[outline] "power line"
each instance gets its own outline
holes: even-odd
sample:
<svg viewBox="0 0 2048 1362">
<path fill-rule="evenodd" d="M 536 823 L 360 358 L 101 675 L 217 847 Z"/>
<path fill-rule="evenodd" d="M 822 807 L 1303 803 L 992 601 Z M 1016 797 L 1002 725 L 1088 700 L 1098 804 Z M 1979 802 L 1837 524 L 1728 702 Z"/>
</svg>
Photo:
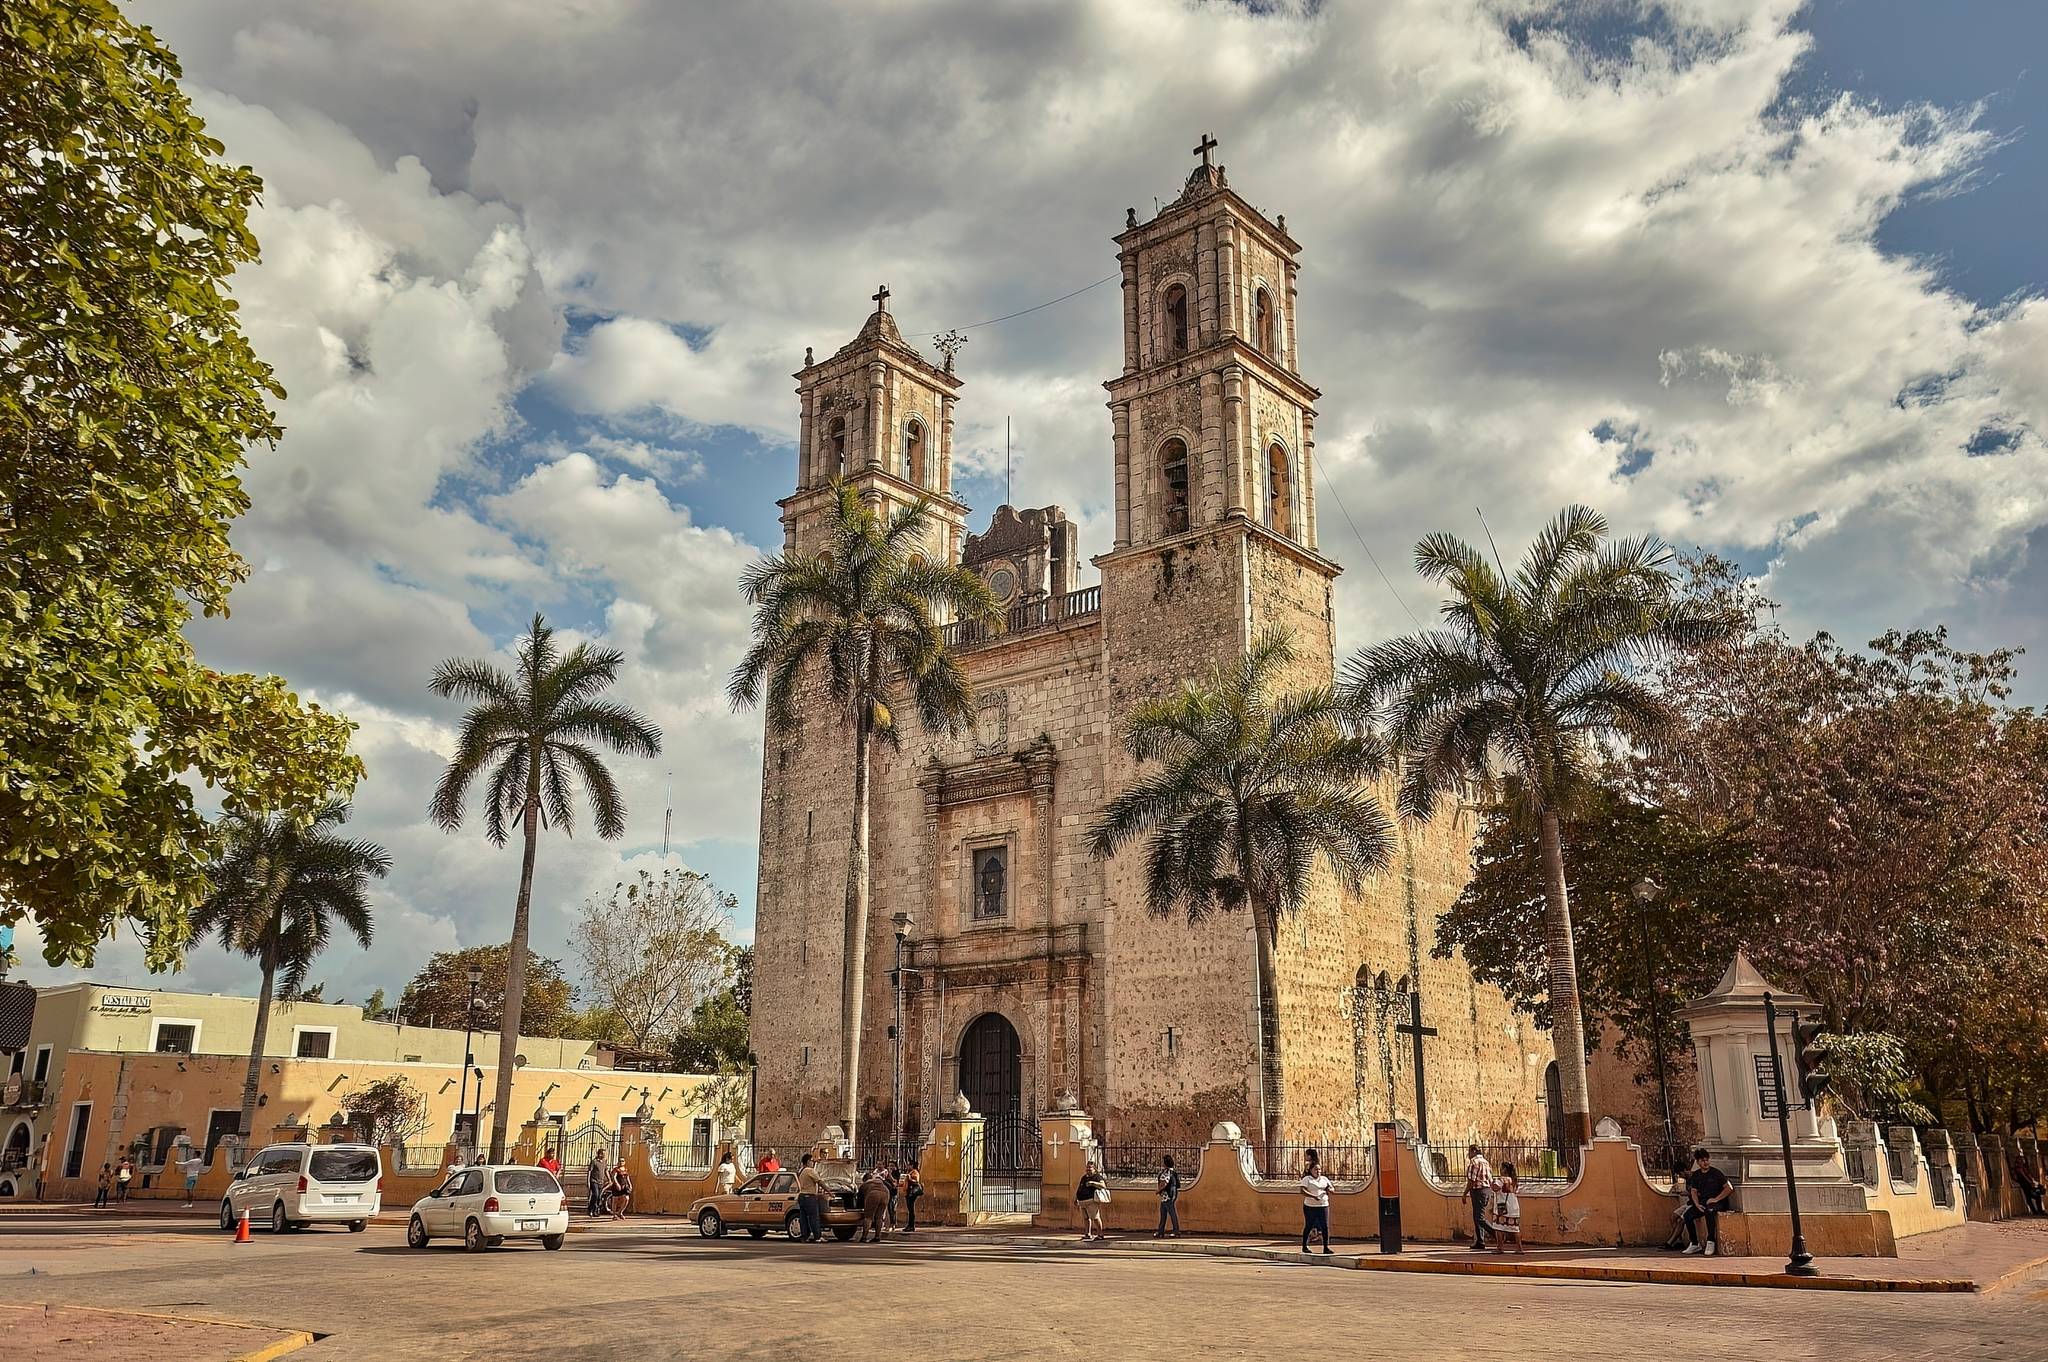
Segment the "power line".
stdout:
<svg viewBox="0 0 2048 1362">
<path fill-rule="evenodd" d="M 982 328 L 1036 312 L 1073 298 L 1120 277 L 1120 273 L 1110 275 L 1048 301 L 999 317 L 952 329 L 962 331 Z M 941 331 L 914 333 L 908 339 L 922 339 L 940 336 Z"/>
<path fill-rule="evenodd" d="M 1334 478 L 1324 478 L 1322 483 L 1338 506 L 1352 533 L 1387 589 L 1418 630 L 1424 628 L 1381 566 L 1378 560 L 1358 529 L 1337 491 Z M 1320 465 L 1312 452 L 1310 456 L 1312 474 Z"/>
</svg>

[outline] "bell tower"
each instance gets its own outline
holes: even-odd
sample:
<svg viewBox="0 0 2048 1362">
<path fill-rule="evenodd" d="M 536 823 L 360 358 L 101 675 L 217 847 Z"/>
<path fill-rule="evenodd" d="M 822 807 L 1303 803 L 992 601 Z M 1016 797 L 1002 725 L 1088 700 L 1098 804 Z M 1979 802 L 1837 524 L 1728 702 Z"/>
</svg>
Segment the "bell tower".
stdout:
<svg viewBox="0 0 2048 1362">
<path fill-rule="evenodd" d="M 795 374 L 801 414 L 795 493 L 779 502 L 787 549 L 805 549 L 815 545 L 819 525 L 832 506 L 831 481 L 841 479 L 856 486 L 868 505 L 882 509 L 911 505 L 920 494 L 932 500 L 935 520 L 929 554 L 958 562 L 967 507 L 951 495 L 953 412 L 961 382 L 953 372 L 950 354 L 942 366 L 932 364 L 904 340 L 889 307 L 891 292 L 885 283 L 871 296 L 876 307 L 854 338 L 822 361 L 806 350 L 804 367 Z"/>
</svg>

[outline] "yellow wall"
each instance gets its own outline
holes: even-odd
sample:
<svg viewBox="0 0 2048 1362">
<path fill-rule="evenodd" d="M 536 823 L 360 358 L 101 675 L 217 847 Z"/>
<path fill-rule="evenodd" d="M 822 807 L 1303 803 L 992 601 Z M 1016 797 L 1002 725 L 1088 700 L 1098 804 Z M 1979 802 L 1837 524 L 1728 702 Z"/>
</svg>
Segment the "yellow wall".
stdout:
<svg viewBox="0 0 2048 1362">
<path fill-rule="evenodd" d="M 100 1163 L 117 1161 L 129 1143 L 153 1128 L 182 1127 L 196 1144 L 203 1144 L 211 1111 L 239 1111 L 247 1057 L 114 1054 L 89 1052 L 70 1055 L 63 1088 L 50 1110 L 50 1199 L 90 1198 Z M 264 1061 L 259 1078 L 260 1105 L 251 1139 L 256 1146 L 290 1138 L 287 1117 L 315 1132 L 335 1116 L 346 1093 L 377 1080 L 401 1074 L 426 1096 L 431 1116 L 417 1143 L 438 1146 L 452 1134 L 461 1075 L 460 1065 L 281 1059 Z M 516 1073 L 510 1117 L 514 1134 L 538 1113 L 564 1115 L 570 1133 L 592 1120 L 613 1131 L 641 1105 L 643 1087 L 657 1119 L 666 1121 L 677 1139 L 686 1139 L 700 1089 L 711 1080 L 703 1076 L 601 1070 L 547 1069 L 528 1065 Z M 63 1159 L 73 1111 L 80 1102 L 92 1104 L 80 1177 L 63 1179 Z M 116 1092 L 126 1095 L 126 1111 L 117 1131 L 113 1121 Z M 476 1106 L 477 1077 L 470 1077 L 471 1107 Z M 485 1115 L 483 1135 L 488 1139 L 493 1115 Z M 495 1084 L 495 1072 L 485 1071 L 486 1089 Z"/>
</svg>

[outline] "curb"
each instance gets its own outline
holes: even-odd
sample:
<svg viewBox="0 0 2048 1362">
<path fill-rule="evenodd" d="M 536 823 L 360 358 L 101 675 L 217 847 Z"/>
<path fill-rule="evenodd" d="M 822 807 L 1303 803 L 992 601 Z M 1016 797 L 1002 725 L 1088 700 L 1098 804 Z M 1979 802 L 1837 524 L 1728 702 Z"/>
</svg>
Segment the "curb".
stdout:
<svg viewBox="0 0 2048 1362">
<path fill-rule="evenodd" d="M 270 1362 L 316 1342 L 314 1333 L 284 1327 L 204 1316 L 192 1316 L 159 1311 L 125 1309 L 65 1303 L 30 1302 L 22 1306 L 40 1304 L 44 1307 L 126 1317 L 256 1331 L 281 1333 L 281 1337 L 254 1350 L 236 1355 L 228 1362 Z"/>
<path fill-rule="evenodd" d="M 1986 1288 L 1967 1278 L 1894 1279 L 1847 1276 L 1804 1277 L 1772 1272 L 1711 1272 L 1694 1269 L 1544 1262 L 1518 1263 L 1312 1254 L 1247 1245 L 1112 1241 L 1108 1245 L 1129 1252 L 1196 1255 L 1360 1271 L 1455 1276 L 1483 1276 L 1550 1280 L 1834 1291 L 1950 1294 L 1979 1292 Z M 981 1242 L 1050 1248 L 1075 1246 L 1072 1240 L 1021 1236 L 977 1236 Z M 1998 1279 L 2006 1283 L 2027 1269 L 2021 1268 Z"/>
</svg>

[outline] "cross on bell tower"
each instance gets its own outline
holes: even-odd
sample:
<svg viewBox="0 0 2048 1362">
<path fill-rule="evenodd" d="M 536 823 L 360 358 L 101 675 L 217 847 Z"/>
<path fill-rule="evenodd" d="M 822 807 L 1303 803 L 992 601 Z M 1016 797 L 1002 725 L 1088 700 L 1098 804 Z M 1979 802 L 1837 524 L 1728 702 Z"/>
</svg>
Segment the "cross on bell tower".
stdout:
<svg viewBox="0 0 2048 1362">
<path fill-rule="evenodd" d="M 877 305 L 877 311 L 888 312 L 888 300 L 891 295 L 889 287 L 884 283 L 879 286 L 878 291 L 870 297 Z"/>
<path fill-rule="evenodd" d="M 1202 169 L 1207 170 L 1211 167 L 1210 152 L 1220 144 L 1210 133 L 1204 133 L 1196 148 L 1190 153 L 1201 156 Z"/>
</svg>

